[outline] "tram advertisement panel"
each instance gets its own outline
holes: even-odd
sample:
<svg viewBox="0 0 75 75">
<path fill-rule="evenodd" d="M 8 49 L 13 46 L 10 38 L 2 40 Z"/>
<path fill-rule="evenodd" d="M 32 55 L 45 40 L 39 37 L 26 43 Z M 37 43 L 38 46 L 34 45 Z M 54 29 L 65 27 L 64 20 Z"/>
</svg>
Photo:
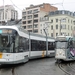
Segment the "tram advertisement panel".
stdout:
<svg viewBox="0 0 75 75">
<path fill-rule="evenodd" d="M 75 59 L 75 41 L 73 39 L 69 41 L 69 46 L 68 55 L 69 53 L 68 57 L 74 59 Z"/>
</svg>

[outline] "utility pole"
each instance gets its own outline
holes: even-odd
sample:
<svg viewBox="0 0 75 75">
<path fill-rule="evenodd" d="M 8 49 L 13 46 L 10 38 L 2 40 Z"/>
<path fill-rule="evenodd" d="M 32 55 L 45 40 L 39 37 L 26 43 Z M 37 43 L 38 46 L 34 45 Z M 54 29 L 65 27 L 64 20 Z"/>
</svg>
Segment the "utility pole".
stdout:
<svg viewBox="0 0 75 75">
<path fill-rule="evenodd" d="M 43 29 L 46 35 L 46 57 L 48 54 L 48 44 L 47 35 L 45 27 L 44 29 Z"/>
<path fill-rule="evenodd" d="M 48 34 L 47 36 L 48 32 L 47 34 L 48 30 L 46 33 L 46 29 L 48 28 L 48 26 L 43 29 L 45 33 L 46 37 L 46 57 L 48 54 Z M 47 23 L 52 23 L 50 22 L 44 22 Z"/>
</svg>

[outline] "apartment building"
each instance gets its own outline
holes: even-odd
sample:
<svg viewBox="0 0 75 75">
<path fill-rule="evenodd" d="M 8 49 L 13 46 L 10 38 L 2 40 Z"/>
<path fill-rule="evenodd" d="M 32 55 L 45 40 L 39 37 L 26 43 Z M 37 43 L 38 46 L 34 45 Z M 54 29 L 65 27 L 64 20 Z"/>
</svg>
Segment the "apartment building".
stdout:
<svg viewBox="0 0 75 75">
<path fill-rule="evenodd" d="M 18 19 L 18 13 L 12 5 L 4 5 L 6 6 L 1 6 L 0 9 L 0 22 L 5 21 L 12 20 L 10 19 L 14 20 Z"/>
<path fill-rule="evenodd" d="M 48 17 L 40 17 L 40 34 L 46 35 L 45 34 L 43 30 L 45 28 L 46 31 L 48 36 L 52 37 L 56 37 L 58 35 L 62 35 L 63 34 L 71 36 L 73 36 L 73 34 L 75 31 L 75 13 L 65 10 L 56 10 L 58 11 L 50 12 L 48 15 Z"/>
<path fill-rule="evenodd" d="M 58 10 L 58 8 L 50 5 L 49 3 L 42 3 L 44 4 L 34 5 L 30 5 L 30 7 L 28 7 L 25 9 L 23 9 L 22 14 L 22 25 L 24 29 L 30 32 L 36 33 L 40 34 L 40 29 L 39 31 L 40 27 L 40 17 L 42 17 L 49 13 L 50 11 L 54 11 Z"/>
</svg>

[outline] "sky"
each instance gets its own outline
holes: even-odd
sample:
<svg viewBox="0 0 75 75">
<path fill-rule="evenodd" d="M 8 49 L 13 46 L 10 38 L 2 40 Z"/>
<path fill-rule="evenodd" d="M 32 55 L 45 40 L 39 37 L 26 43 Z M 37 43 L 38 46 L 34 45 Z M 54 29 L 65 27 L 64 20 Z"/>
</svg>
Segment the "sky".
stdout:
<svg viewBox="0 0 75 75">
<path fill-rule="evenodd" d="M 22 10 L 25 9 L 25 8 L 30 6 L 31 4 L 36 5 L 45 3 L 49 3 L 53 6 L 57 7 L 59 11 L 60 10 L 67 10 L 73 12 L 75 11 L 75 0 L 0 0 L 0 6 L 3 6 L 3 4 L 6 5 L 13 5 L 14 7 L 18 12 L 18 18 L 20 19 L 22 16 Z"/>
</svg>

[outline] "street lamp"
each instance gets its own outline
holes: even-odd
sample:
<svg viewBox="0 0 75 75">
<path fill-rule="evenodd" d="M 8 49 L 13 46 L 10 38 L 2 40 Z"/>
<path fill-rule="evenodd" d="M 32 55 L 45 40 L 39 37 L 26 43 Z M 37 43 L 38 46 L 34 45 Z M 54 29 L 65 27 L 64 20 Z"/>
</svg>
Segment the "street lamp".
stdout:
<svg viewBox="0 0 75 75">
<path fill-rule="evenodd" d="M 48 31 L 46 31 L 47 27 L 50 27 L 48 26 L 43 29 L 45 33 L 46 37 L 46 57 L 48 54 L 48 35 L 47 37 L 48 32 L 47 34 Z M 47 23 L 52 23 L 50 22 L 44 22 Z"/>
</svg>

